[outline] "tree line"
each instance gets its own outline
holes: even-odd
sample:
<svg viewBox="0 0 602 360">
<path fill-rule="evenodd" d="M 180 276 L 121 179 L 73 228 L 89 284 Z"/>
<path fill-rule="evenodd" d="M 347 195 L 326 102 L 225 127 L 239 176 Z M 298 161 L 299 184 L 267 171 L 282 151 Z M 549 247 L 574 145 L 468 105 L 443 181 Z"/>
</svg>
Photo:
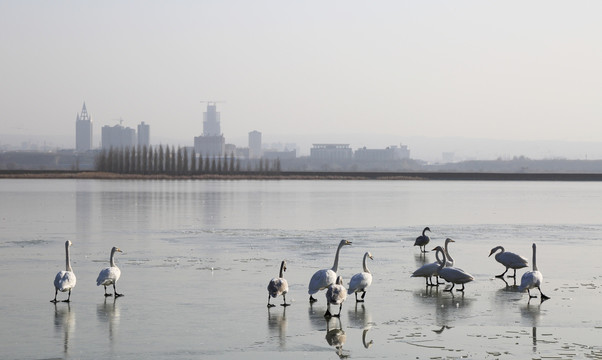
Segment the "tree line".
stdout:
<svg viewBox="0 0 602 360">
<path fill-rule="evenodd" d="M 281 168 L 280 159 L 270 160 L 264 158 L 253 160 L 237 158 L 233 153 L 222 156 L 212 156 L 197 154 L 193 148 L 189 155 L 187 148 L 168 146 L 138 146 L 104 149 L 99 152 L 95 159 L 95 169 L 98 171 L 125 174 L 157 174 L 180 175 L 209 174 L 222 174 L 246 172 L 279 172 Z"/>
</svg>

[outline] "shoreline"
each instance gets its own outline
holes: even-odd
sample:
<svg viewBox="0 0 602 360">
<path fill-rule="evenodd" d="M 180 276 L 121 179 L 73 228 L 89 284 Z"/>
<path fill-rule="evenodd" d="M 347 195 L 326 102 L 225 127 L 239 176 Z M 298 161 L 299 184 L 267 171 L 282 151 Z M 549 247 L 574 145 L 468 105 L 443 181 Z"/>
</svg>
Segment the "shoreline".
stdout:
<svg viewBox="0 0 602 360">
<path fill-rule="evenodd" d="M 602 173 L 502 173 L 480 172 L 299 172 L 283 171 L 270 173 L 260 172 L 247 172 L 216 174 L 193 174 L 181 175 L 159 174 L 125 174 L 91 171 L 39 170 L 0 170 L 0 179 L 91 179 L 114 180 L 416 180 L 461 181 L 602 181 Z"/>
</svg>

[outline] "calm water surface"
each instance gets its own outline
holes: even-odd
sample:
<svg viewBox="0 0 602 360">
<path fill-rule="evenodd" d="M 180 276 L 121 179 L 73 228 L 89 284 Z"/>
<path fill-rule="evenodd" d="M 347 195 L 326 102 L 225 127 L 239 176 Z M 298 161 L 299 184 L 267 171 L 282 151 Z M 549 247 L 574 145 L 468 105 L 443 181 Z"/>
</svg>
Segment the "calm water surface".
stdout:
<svg viewBox="0 0 602 360">
<path fill-rule="evenodd" d="M 4 292 L 0 304 L 0 357 L 10 359 L 72 358 L 261 359 L 268 357 L 336 359 L 340 357 L 361 358 L 602 358 L 602 313 L 599 309 L 601 286 L 602 182 L 308 181 L 115 181 L 93 180 L 0 180 L 0 285 Z M 371 251 L 375 258 L 368 265 L 375 277 L 362 305 L 350 298 L 344 303 L 341 319 L 324 320 L 324 292 L 318 293 L 316 305 L 308 305 L 307 284 L 314 271 L 332 266 L 336 246 L 342 237 L 354 242 L 341 251 L 339 273 L 347 281 L 360 270 L 364 251 Z M 418 266 L 435 260 L 432 252 L 422 256 L 412 242 L 425 225 L 432 229 L 430 248 L 443 243 L 447 236 L 456 240 L 451 249 L 457 265 L 476 277 L 463 294 L 425 288 L 424 280 L 408 277 Z M 538 266 L 545 278 L 542 290 L 553 299 L 541 303 L 517 292 L 512 282 L 493 278 L 505 269 L 487 254 L 498 244 L 531 259 L 531 243 L 538 243 Z M 70 304 L 48 302 L 54 297 L 53 278 L 64 266 L 64 241 L 72 240 L 72 265 L 78 280 Z M 116 260 L 123 273 L 117 289 L 126 295 L 120 299 L 106 298 L 95 282 L 98 271 L 107 266 L 111 246 L 123 249 Z M 287 259 L 290 307 L 266 309 L 268 281 L 277 274 L 282 259 Z"/>
</svg>

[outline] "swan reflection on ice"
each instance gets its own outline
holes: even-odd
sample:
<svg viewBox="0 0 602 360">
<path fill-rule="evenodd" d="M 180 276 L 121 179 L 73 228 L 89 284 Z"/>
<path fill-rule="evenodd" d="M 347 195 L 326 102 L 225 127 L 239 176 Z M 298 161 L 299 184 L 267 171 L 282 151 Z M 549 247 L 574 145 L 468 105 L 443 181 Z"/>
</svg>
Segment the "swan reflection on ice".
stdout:
<svg viewBox="0 0 602 360">
<path fill-rule="evenodd" d="M 120 310 L 117 304 L 119 298 L 114 296 L 112 301 L 108 301 L 106 296 L 103 303 L 97 305 L 97 317 L 100 323 L 108 323 L 109 338 L 111 345 L 116 337 L 115 334 L 118 328 L 120 320 Z"/>
<path fill-rule="evenodd" d="M 280 348 L 284 348 L 286 344 L 286 332 L 287 328 L 286 307 L 283 307 L 282 313 L 272 313 L 268 307 L 268 326 L 270 333 L 274 333 L 278 335 L 279 342 Z"/>
<path fill-rule="evenodd" d="M 343 346 L 346 341 L 346 333 L 342 328 L 342 324 L 340 318 L 336 317 L 337 318 L 328 318 L 326 321 L 326 329 L 327 333 L 325 338 L 327 342 L 330 346 L 334 346 L 337 354 L 341 359 L 349 357 L 349 353 L 344 353 Z M 338 322 L 338 326 L 332 329 L 330 327 L 331 321 Z"/>
<path fill-rule="evenodd" d="M 75 316 L 74 312 L 70 309 L 70 304 L 67 304 L 67 307 L 59 307 L 55 302 L 54 307 L 55 307 L 54 320 L 54 326 L 57 333 L 62 333 L 63 337 L 64 354 L 67 355 L 69 351 L 69 346 L 70 336 L 74 333 L 75 327 Z"/>
</svg>

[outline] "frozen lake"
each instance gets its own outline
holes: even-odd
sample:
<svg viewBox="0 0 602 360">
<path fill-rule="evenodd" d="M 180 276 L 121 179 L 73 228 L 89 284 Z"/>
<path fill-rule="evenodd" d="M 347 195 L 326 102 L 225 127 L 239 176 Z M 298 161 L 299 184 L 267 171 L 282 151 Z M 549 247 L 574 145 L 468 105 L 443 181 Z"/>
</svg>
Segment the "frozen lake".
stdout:
<svg viewBox="0 0 602 360">
<path fill-rule="evenodd" d="M 602 282 L 602 221 L 602 182 L 334 181 L 240 181 L 54 180 L 0 180 L 0 285 L 3 291 L 0 307 L 0 348 L 5 359 L 113 359 L 166 358 L 264 359 L 268 357 L 330 359 L 342 357 L 371 358 L 602 358 L 602 314 L 599 305 Z M 310 306 L 306 287 L 314 271 L 331 267 L 338 242 L 343 238 L 354 242 L 341 250 L 339 272 L 347 283 L 353 274 L 360 272 L 363 253 L 369 250 L 375 258 L 367 264 L 375 277 L 363 304 L 349 297 L 343 305 L 341 319 L 326 320 L 324 291 L 317 294 L 318 302 Z M 422 256 L 413 243 L 425 225 L 432 229 L 429 249 L 442 244 L 447 236 L 457 241 L 450 248 L 458 266 L 476 277 L 463 294 L 426 289 L 423 278 L 410 278 L 410 274 L 423 263 L 435 261 L 432 251 Z M 531 260 L 531 243 L 538 244 L 538 266 L 544 277 L 543 292 L 552 298 L 542 303 L 516 291 L 512 284 L 493 277 L 505 270 L 488 252 L 498 244 Z M 64 241 L 71 240 L 72 265 L 78 280 L 69 304 L 48 302 L 54 297 L 53 278 L 65 266 Z M 106 298 L 95 282 L 101 268 L 108 266 L 109 252 L 116 245 L 124 252 L 115 256 L 123 274 L 117 285 L 122 298 Z M 290 307 L 267 308 L 267 283 L 277 275 L 281 260 L 287 259 Z M 271 301 L 280 305 L 282 297 Z"/>
</svg>

